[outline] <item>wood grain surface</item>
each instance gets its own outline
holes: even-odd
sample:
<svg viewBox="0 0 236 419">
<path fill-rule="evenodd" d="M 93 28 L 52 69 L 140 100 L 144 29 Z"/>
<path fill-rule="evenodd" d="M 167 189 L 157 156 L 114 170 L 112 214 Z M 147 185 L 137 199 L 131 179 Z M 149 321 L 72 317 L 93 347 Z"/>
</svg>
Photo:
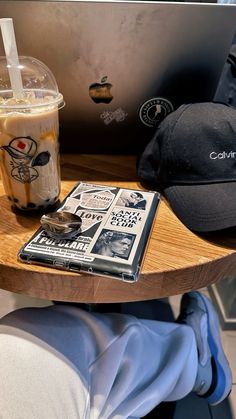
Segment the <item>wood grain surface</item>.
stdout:
<svg viewBox="0 0 236 419">
<path fill-rule="evenodd" d="M 52 300 L 91 303 L 133 301 L 152 299 L 178 294 L 194 289 L 200 288 L 235 275 L 236 271 L 236 238 L 235 231 L 201 236 L 196 235 L 185 227 L 172 212 L 166 201 L 162 199 L 156 218 L 139 279 L 137 283 L 127 283 L 120 280 L 86 274 L 72 273 L 56 269 L 24 264 L 17 261 L 17 255 L 20 248 L 32 235 L 39 226 L 40 214 L 36 214 L 12 211 L 11 207 L 0 181 L 0 205 L 1 209 L 0 228 L 1 245 L 0 250 L 0 287 L 6 290 L 26 294 L 30 296 Z M 69 192 L 78 181 L 85 181 L 115 186 L 144 189 L 137 180 L 135 167 L 136 161 L 135 156 L 81 155 L 61 155 L 62 183 L 61 200 Z"/>
</svg>

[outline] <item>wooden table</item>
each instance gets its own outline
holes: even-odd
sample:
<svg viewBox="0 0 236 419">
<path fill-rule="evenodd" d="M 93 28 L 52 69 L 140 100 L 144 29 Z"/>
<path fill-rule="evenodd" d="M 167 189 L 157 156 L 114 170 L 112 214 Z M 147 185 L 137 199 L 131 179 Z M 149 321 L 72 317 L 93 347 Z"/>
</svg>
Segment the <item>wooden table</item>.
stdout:
<svg viewBox="0 0 236 419">
<path fill-rule="evenodd" d="M 30 296 L 52 300 L 91 303 L 133 301 L 153 299 L 178 294 L 203 287 L 215 282 L 236 275 L 236 236 L 235 231 L 228 234 L 213 234 L 200 237 L 187 229 L 176 217 L 163 198 L 160 206 L 143 265 L 140 279 L 135 283 L 127 283 L 114 279 L 83 274 L 79 274 L 55 269 L 24 264 L 17 261 L 17 253 L 20 248 L 31 236 L 39 226 L 39 215 L 17 214 L 11 211 L 10 204 L 4 193 L 3 187 L 0 181 L 0 205 L 1 209 L 0 230 L 1 237 L 0 256 L 0 287 L 9 291 L 26 294 Z M 61 199 L 65 196 L 79 180 L 123 187 L 138 188 L 142 189 L 136 178 L 134 156 L 63 155 L 61 159 L 62 175 L 62 188 Z"/>
</svg>

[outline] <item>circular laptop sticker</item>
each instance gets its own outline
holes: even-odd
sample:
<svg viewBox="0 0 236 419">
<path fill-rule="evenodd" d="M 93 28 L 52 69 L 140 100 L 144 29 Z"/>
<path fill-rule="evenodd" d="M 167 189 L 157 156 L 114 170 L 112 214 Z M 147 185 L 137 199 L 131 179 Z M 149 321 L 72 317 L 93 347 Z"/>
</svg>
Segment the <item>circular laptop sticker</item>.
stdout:
<svg viewBox="0 0 236 419">
<path fill-rule="evenodd" d="M 140 109 L 139 114 L 141 121 L 146 125 L 150 127 L 154 127 L 158 125 L 166 116 L 174 110 L 174 108 L 172 104 L 168 99 L 161 97 L 158 97 L 150 99 L 144 103 L 143 104 Z"/>
</svg>

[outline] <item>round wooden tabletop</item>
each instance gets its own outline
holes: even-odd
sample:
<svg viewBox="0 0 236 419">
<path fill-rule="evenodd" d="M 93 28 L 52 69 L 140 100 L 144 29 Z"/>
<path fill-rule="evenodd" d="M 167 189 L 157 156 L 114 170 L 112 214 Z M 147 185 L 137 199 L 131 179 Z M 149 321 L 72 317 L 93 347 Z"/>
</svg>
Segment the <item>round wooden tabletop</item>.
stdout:
<svg viewBox="0 0 236 419">
<path fill-rule="evenodd" d="M 17 213 L 12 211 L 8 200 L 4 193 L 2 184 L 0 181 L 0 203 L 1 207 L 0 230 L 1 235 L 0 258 L 0 287 L 9 291 L 26 294 L 30 296 L 52 300 L 74 302 L 99 303 L 136 301 L 147 300 L 169 296 L 200 288 L 235 275 L 236 269 L 236 238 L 235 231 L 201 236 L 193 233 L 182 224 L 173 213 L 166 202 L 162 199 L 155 222 L 144 260 L 141 273 L 138 281 L 134 283 L 129 283 L 114 279 L 92 275 L 75 273 L 33 265 L 25 264 L 17 261 L 17 255 L 20 248 L 29 239 L 39 226 L 40 214 Z M 62 177 L 62 186 L 61 199 L 69 192 L 78 181 L 83 181 L 123 187 L 143 189 L 135 175 L 135 156 L 79 155 L 62 155 L 61 159 Z"/>
</svg>

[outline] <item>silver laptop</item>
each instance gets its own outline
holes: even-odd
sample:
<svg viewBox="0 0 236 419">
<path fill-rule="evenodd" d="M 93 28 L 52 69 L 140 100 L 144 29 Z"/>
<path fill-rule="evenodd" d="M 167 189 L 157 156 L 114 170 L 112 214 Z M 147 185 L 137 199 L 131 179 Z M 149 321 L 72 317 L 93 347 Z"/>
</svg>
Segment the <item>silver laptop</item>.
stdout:
<svg viewBox="0 0 236 419">
<path fill-rule="evenodd" d="M 212 100 L 227 56 L 236 27 L 236 6 L 196 3 L 172 3 L 124 1 L 20 1 L 0 1 L 0 17 L 13 17 L 19 54 L 33 56 L 45 62 L 54 74 L 66 102 L 65 108 L 60 111 L 61 133 L 61 151 L 96 153 L 138 153 L 151 138 L 156 127 L 167 114 L 183 103 L 206 101 Z M 0 55 L 3 55 L 2 40 L 0 46 Z"/>
</svg>

